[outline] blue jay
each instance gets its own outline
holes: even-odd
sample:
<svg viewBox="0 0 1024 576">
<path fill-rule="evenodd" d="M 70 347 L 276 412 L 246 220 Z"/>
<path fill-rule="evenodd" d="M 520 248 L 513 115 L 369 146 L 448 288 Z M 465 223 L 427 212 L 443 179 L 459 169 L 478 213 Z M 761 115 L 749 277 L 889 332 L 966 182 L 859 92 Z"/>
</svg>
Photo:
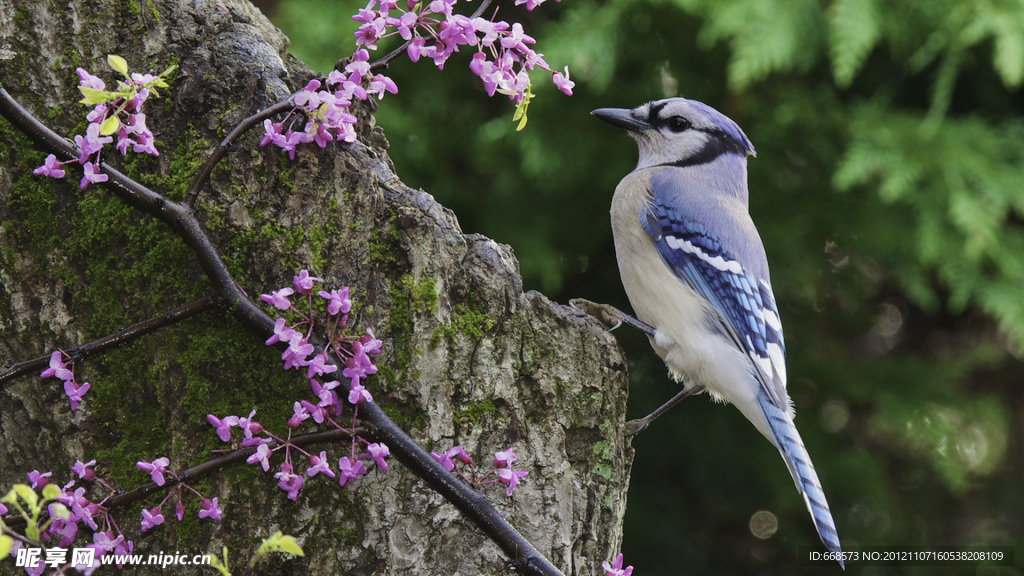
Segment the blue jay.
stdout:
<svg viewBox="0 0 1024 576">
<path fill-rule="evenodd" d="M 737 124 L 716 110 L 700 102 L 679 97 L 648 103 L 631 110 L 608 108 L 594 110 L 592 114 L 629 132 L 639 145 L 639 165 L 617 185 L 612 203 L 611 218 L 616 255 L 624 288 L 641 325 L 646 324 L 651 344 L 683 391 L 640 423 L 638 431 L 681 398 L 706 390 L 714 400 L 732 403 L 780 452 L 806 504 L 819 535 L 829 552 L 840 553 L 840 544 L 830 510 L 813 465 L 794 424 L 794 410 L 786 389 L 785 347 L 781 322 L 772 291 L 764 247 L 748 212 L 746 157 L 756 155 L 753 146 Z"/>
</svg>

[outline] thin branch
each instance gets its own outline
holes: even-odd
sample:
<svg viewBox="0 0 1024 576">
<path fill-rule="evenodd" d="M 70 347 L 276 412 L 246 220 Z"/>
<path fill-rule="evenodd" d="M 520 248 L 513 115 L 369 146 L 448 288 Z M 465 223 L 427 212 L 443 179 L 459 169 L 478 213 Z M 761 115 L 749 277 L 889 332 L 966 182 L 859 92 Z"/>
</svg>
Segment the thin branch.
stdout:
<svg viewBox="0 0 1024 576">
<path fill-rule="evenodd" d="M 194 207 L 195 201 L 201 188 L 208 179 L 214 168 L 232 147 L 234 143 L 246 132 L 264 120 L 270 118 L 276 114 L 287 110 L 293 106 L 294 93 L 286 99 L 242 120 L 220 143 L 200 169 L 191 182 L 185 197 L 185 204 L 190 207 Z"/>
<path fill-rule="evenodd" d="M 205 296 L 166 312 L 156 317 L 134 324 L 113 334 L 64 350 L 70 356 L 75 359 L 84 358 L 124 344 L 160 328 L 173 324 L 196 314 L 221 306 L 221 300 L 212 296 Z M 12 379 L 28 373 L 36 372 L 48 366 L 49 355 L 9 365 L 0 375 L 0 385 Z"/>
<path fill-rule="evenodd" d="M 469 18 L 476 18 L 481 16 L 484 12 L 491 4 L 493 0 L 483 0 L 476 10 L 472 14 Z"/>
<path fill-rule="evenodd" d="M 361 411 L 362 420 L 369 426 L 372 434 L 388 445 L 392 455 L 453 504 L 501 548 L 521 573 L 539 576 L 562 576 L 560 572 L 502 517 L 484 497 L 446 470 L 392 421 L 376 403 L 367 403 Z M 233 310 L 257 334 L 268 335 L 273 333 L 274 321 L 249 299 L 235 282 L 189 205 L 172 201 L 131 179 L 104 163 L 101 168 L 110 178 L 102 184 L 130 205 L 166 223 L 178 233 L 195 254 L 200 266 L 212 284 L 230 304 Z M 78 156 L 69 142 L 50 130 L 26 111 L 0 85 L 0 114 L 48 150 L 67 159 Z"/>
<path fill-rule="evenodd" d="M 183 482 L 189 482 L 233 464 L 243 462 L 257 450 L 258 446 L 253 446 L 238 449 L 190 468 L 174 477 L 167 477 L 164 486 L 158 486 L 154 481 L 125 492 L 121 492 L 105 501 L 104 506 L 108 508 L 116 508 L 142 499 L 151 494 L 162 491 L 166 491 Z M 350 431 L 334 429 L 325 431 L 304 434 L 294 437 L 286 443 L 293 446 L 301 447 L 319 443 L 336 442 L 350 437 Z M 273 449 L 286 444 L 274 441 L 267 444 L 269 448 Z"/>
<path fill-rule="evenodd" d="M 401 45 L 384 56 L 375 61 L 370 64 L 370 69 L 375 71 L 382 69 L 386 69 L 389 64 L 406 50 L 411 42 L 411 39 L 402 43 Z"/>
</svg>

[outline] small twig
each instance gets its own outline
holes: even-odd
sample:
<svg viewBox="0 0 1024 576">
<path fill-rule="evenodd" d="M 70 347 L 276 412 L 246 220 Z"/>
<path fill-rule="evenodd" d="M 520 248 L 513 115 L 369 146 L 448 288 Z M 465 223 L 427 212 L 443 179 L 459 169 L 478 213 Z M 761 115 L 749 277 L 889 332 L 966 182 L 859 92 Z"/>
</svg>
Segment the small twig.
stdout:
<svg viewBox="0 0 1024 576">
<path fill-rule="evenodd" d="M 222 305 L 220 300 L 212 296 L 206 296 L 166 312 L 156 317 L 134 324 L 113 334 L 64 350 L 70 356 L 75 359 L 84 358 L 124 344 L 160 328 L 173 324 L 194 315 Z M 19 376 L 45 368 L 48 364 L 50 356 L 48 355 L 9 365 L 0 375 L 0 385 Z"/>
<path fill-rule="evenodd" d="M 476 10 L 472 14 L 469 18 L 476 18 L 481 16 L 484 12 L 491 4 L 493 0 L 483 0 Z"/>
<path fill-rule="evenodd" d="M 185 205 L 193 208 L 201 187 L 205 184 L 215 167 L 242 135 L 264 120 L 293 107 L 294 93 L 286 99 L 242 120 L 217 146 L 192 180 L 185 196 Z"/>
</svg>

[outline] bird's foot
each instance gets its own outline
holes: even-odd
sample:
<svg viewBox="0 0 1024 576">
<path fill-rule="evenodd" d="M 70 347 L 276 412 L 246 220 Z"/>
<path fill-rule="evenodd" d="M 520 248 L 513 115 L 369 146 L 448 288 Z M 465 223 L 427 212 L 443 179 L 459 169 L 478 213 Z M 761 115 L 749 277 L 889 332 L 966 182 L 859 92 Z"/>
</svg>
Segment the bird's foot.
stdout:
<svg viewBox="0 0 1024 576">
<path fill-rule="evenodd" d="M 614 330 L 623 324 L 631 326 L 645 333 L 650 336 L 654 336 L 656 330 L 649 325 L 622 311 L 610 305 L 606 304 L 597 303 L 581 298 L 570 299 L 570 305 L 597 319 Z"/>
<path fill-rule="evenodd" d="M 627 421 L 624 426 L 625 437 L 630 438 L 647 429 L 651 421 L 648 417 Z"/>
<path fill-rule="evenodd" d="M 642 418 L 631 420 L 624 424 L 625 437 L 632 437 L 638 434 L 644 430 L 657 418 L 666 412 L 671 408 L 686 398 L 704 391 L 704 386 L 698 385 L 681 391 L 668 401 L 651 413 Z"/>
</svg>

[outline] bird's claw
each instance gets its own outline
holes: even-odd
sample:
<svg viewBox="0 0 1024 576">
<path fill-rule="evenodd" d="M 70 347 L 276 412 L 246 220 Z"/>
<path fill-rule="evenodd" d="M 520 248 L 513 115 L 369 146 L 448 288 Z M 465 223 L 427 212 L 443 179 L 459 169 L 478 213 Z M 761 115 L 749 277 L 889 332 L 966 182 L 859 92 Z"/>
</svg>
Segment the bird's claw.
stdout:
<svg viewBox="0 0 1024 576">
<path fill-rule="evenodd" d="M 627 324 L 651 336 L 655 335 L 655 329 L 649 325 L 635 318 L 608 304 L 597 303 L 581 298 L 574 298 L 569 301 L 571 306 L 589 315 L 594 317 L 609 327 L 609 331 L 615 330 L 623 324 Z"/>
<path fill-rule="evenodd" d="M 641 419 L 636 419 L 626 422 L 624 426 L 625 433 L 625 437 L 631 438 L 643 431 L 646 430 L 650 422 L 647 418 L 639 418 Z"/>
</svg>

